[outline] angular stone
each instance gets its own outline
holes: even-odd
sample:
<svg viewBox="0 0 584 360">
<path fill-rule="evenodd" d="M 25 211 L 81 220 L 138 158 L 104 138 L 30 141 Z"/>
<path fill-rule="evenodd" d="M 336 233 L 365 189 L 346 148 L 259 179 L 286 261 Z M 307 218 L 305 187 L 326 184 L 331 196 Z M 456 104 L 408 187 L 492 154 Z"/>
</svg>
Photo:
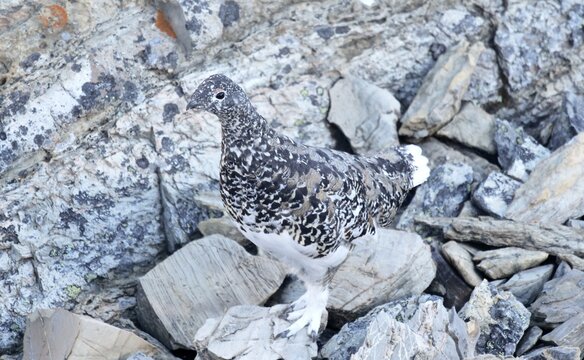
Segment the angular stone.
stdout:
<svg viewBox="0 0 584 360">
<path fill-rule="evenodd" d="M 497 59 L 497 52 L 488 46 L 480 55 L 476 66 L 471 77 L 470 83 L 466 92 L 463 96 L 463 101 L 482 106 L 501 102 L 501 91 L 504 85 L 501 76 Z M 493 4 L 489 2 L 489 5 L 478 5 L 484 9 Z M 477 140 L 482 144 L 490 140 L 487 139 Z M 478 2 L 483 0 L 476 0 Z"/>
<path fill-rule="evenodd" d="M 547 334 L 542 337 L 542 341 L 550 342 L 560 346 L 573 347 L 579 348 L 581 353 L 584 353 L 584 312 L 581 312 L 563 323 Z"/>
<path fill-rule="evenodd" d="M 527 181 L 517 191 L 514 198 L 507 211 L 506 217 L 521 222 L 537 222 L 555 224 L 562 224 L 570 218 L 577 218 L 584 215 L 584 182 L 580 180 L 584 177 L 584 133 L 577 136 L 571 141 L 557 150 L 549 157 L 541 162 L 535 169 Z"/>
<path fill-rule="evenodd" d="M 464 323 L 453 310 L 446 310 L 439 298 L 426 295 L 399 300 L 377 307 L 364 316 L 343 326 L 339 333 L 334 336 L 321 348 L 320 357 L 332 360 L 361 359 L 396 359 L 403 358 L 405 353 L 427 358 L 464 359 L 473 355 L 473 339 L 468 334 Z"/>
<path fill-rule="evenodd" d="M 431 137 L 420 144 L 424 155 L 428 157 L 429 161 L 429 165 L 431 169 L 447 163 L 462 163 L 471 166 L 473 173 L 473 177 L 475 181 L 479 182 L 486 178 L 491 172 L 500 170 L 499 167 L 491 163 L 485 159 L 475 154 L 460 147 L 455 148 L 452 146 Z"/>
<path fill-rule="evenodd" d="M 497 249 L 479 252 L 474 256 L 473 260 L 478 263 L 477 267 L 487 275 L 490 279 L 498 279 L 505 278 L 523 270 L 539 265 L 548 258 L 548 254 L 542 251 L 526 250 L 521 248 L 511 247 Z"/>
<path fill-rule="evenodd" d="M 477 354 L 513 355 L 518 344 L 529 324 L 530 312 L 508 292 L 499 292 L 495 287 L 484 280 L 479 286 L 475 288 L 468 303 L 460 310 L 459 315 L 465 321 L 473 321 L 479 328 L 479 337 L 475 347 Z"/>
<path fill-rule="evenodd" d="M 467 42 L 463 41 L 440 57 L 425 79 L 416 96 L 401 120 L 402 125 L 399 130 L 399 134 L 417 142 L 424 138 L 432 135 L 453 118 L 460 108 L 462 98 L 469 85 L 471 77 L 478 59 L 485 47 L 481 42 L 471 45 Z"/>
<path fill-rule="evenodd" d="M 549 155 L 550 151 L 541 145 L 534 139 L 528 135 L 520 128 L 518 128 L 506 121 L 497 119 L 496 121 L 495 140 L 497 147 L 498 160 L 502 168 L 505 170 L 506 174 L 521 181 L 525 181 L 536 166 L 539 163 Z"/>
<path fill-rule="evenodd" d="M 370 310 L 374 307 L 397 298 L 419 294 L 426 289 L 433 279 L 436 271 L 435 265 L 431 259 L 431 253 L 430 248 L 417 234 L 385 229 L 380 229 L 377 236 L 370 239 L 362 239 L 357 242 L 346 260 L 341 266 L 332 279 L 330 296 L 328 306 L 332 323 L 338 323 L 340 318 L 343 322 L 352 320 Z"/>
<path fill-rule="evenodd" d="M 483 151 L 489 154 L 496 154 L 497 149 L 494 138 L 495 134 L 495 117 L 472 103 L 466 103 L 448 124 L 438 130 L 437 135 L 457 142 L 463 145 Z"/>
<path fill-rule="evenodd" d="M 285 272 L 280 264 L 265 258 L 250 255 L 237 243 L 220 235 L 211 235 L 188 244 L 166 259 L 140 279 L 138 297 L 138 315 L 141 325 L 149 332 L 171 349 L 184 348 L 193 348 L 192 341 L 197 331 L 208 318 L 221 316 L 228 307 L 241 304 L 262 304 L 277 290 L 284 278 Z"/>
<path fill-rule="evenodd" d="M 570 141 L 573 137 L 579 133 L 584 132 L 584 96 L 578 95 L 573 92 L 568 92 L 564 98 L 564 103 L 561 112 L 554 121 L 553 127 L 548 146 L 551 150 L 555 150 Z"/>
<path fill-rule="evenodd" d="M 470 194 L 470 186 L 473 181 L 473 171 L 471 167 L 465 164 L 459 163 L 448 163 L 432 168 L 428 181 L 419 186 L 413 199 L 401 216 L 396 226 L 398 229 L 414 231 L 414 216 L 422 214 L 433 216 L 457 216 L 462 208 L 463 204 L 468 198 Z"/>
<path fill-rule="evenodd" d="M 544 79 L 554 78 L 554 72 L 561 73 L 566 70 L 567 65 L 558 50 L 563 48 L 569 36 L 569 23 L 563 21 L 562 7 L 550 1 L 544 1 L 525 4 L 518 1 L 512 1 L 504 12 L 496 31 L 494 41 L 498 51 L 501 67 L 508 80 L 510 91 L 515 92 L 530 89 L 534 84 Z"/>
<path fill-rule="evenodd" d="M 397 134 L 396 124 L 401 114 L 400 104 L 390 92 L 375 85 L 358 78 L 349 76 L 337 81 L 330 90 L 331 106 L 328 116 L 328 121 L 337 125 L 349 140 L 352 148 L 356 153 L 363 154 L 380 151 L 391 146 L 399 145 Z"/>
<path fill-rule="evenodd" d="M 520 182 L 499 172 L 493 172 L 476 188 L 472 195 L 472 199 L 474 204 L 487 213 L 496 217 L 503 218 L 508 206 L 513 199 L 515 192 L 521 184 Z"/>
<path fill-rule="evenodd" d="M 527 360 L 581 360 L 581 352 L 579 348 L 575 347 L 545 347 L 533 351 L 523 356 L 522 359 Z"/>
<path fill-rule="evenodd" d="M 463 247 L 454 241 L 449 241 L 442 246 L 442 253 L 447 260 L 455 267 L 466 282 L 473 287 L 479 285 L 483 279 L 478 273 L 475 268 L 472 259 L 472 255 Z"/>
<path fill-rule="evenodd" d="M 528 224 L 505 220 L 497 220 L 489 217 L 469 218 L 432 218 L 419 216 L 415 218 L 418 226 L 429 228 L 430 232 L 439 230 L 446 239 L 462 242 L 479 242 L 490 246 L 501 247 L 512 246 L 541 251 L 564 258 L 572 264 L 580 264 L 584 259 L 584 244 L 581 240 L 584 236 L 584 231 L 561 225 Z"/>
<path fill-rule="evenodd" d="M 545 284 L 541 294 L 530 307 L 533 317 L 532 321 L 540 327 L 549 328 L 554 328 L 567 321 L 575 316 L 584 312 L 584 272 L 579 270 L 574 269 L 561 277 L 552 279 Z"/>
<path fill-rule="evenodd" d="M 137 352 L 142 352 L 147 355 L 160 356 L 156 358 L 167 358 L 158 351 L 156 347 L 131 332 L 117 328 L 86 316 L 77 315 L 62 309 L 40 309 L 31 314 L 28 319 L 24 340 L 23 360 L 46 359 L 59 359 L 80 360 L 91 358 L 108 359 L 114 359 L 123 358 Z"/>
<path fill-rule="evenodd" d="M 467 301 L 472 291 L 472 289 L 462 278 L 458 272 L 453 269 L 443 256 L 441 252 L 441 244 L 437 241 L 433 241 L 431 245 L 432 253 L 432 259 L 436 264 L 436 276 L 430 287 L 431 293 L 438 294 L 443 296 L 445 306 L 449 308 L 454 307 L 460 310 Z"/>
<path fill-rule="evenodd" d="M 251 360 L 260 359 L 270 359 L 301 360 L 313 358 L 317 355 L 317 347 L 316 342 L 310 339 L 305 328 L 290 338 L 276 338 L 276 335 L 287 329 L 292 324 L 284 319 L 288 305 L 277 305 L 270 308 L 250 305 L 240 305 L 229 308 L 223 316 L 207 320 L 193 338 L 198 360 L 225 359 Z"/>
<path fill-rule="evenodd" d="M 550 264 L 532 268 L 527 270 L 521 271 L 515 274 L 507 281 L 498 287 L 500 290 L 511 292 L 520 302 L 526 306 L 529 306 L 541 292 L 545 283 L 550 279 L 554 269 L 553 265 Z"/>
<path fill-rule="evenodd" d="M 543 333 L 542 329 L 536 326 L 532 326 L 527 329 L 523 337 L 517 346 L 516 355 L 520 356 L 530 350 L 534 347 L 541 337 Z"/>
</svg>

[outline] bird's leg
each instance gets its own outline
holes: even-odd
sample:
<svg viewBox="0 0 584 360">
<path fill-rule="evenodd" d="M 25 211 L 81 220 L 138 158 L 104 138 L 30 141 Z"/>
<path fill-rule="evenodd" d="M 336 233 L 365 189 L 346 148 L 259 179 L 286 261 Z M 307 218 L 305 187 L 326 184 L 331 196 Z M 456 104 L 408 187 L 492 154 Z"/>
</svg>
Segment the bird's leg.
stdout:
<svg viewBox="0 0 584 360">
<path fill-rule="evenodd" d="M 306 283 L 306 292 L 299 300 L 304 303 L 304 307 L 288 313 L 287 318 L 290 321 L 295 321 L 286 330 L 278 335 L 278 337 L 291 337 L 306 326 L 308 334 L 313 340 L 316 340 L 320 326 L 323 313 L 325 312 L 329 293 L 328 286 L 325 284 L 318 284 Z M 300 304 L 297 299 L 298 305 Z"/>
</svg>

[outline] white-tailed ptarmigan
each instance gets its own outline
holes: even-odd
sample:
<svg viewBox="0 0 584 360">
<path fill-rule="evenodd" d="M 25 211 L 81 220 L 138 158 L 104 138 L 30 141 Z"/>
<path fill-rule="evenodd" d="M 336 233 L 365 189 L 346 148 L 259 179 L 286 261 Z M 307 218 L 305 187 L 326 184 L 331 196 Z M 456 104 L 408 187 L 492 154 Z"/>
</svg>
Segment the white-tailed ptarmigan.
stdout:
<svg viewBox="0 0 584 360">
<path fill-rule="evenodd" d="M 353 241 L 361 237 L 375 235 L 377 227 L 388 227 L 410 189 L 424 182 L 429 175 L 428 161 L 421 153 L 421 149 L 414 145 L 390 148 L 373 156 L 358 156 L 329 149 L 306 146 L 276 132 L 256 110 L 242 89 L 226 76 L 217 74 L 209 77 L 201 83 L 189 100 L 187 109 L 203 109 L 220 118 L 222 130 L 220 184 L 220 193 L 226 210 L 243 234 L 252 242 L 292 268 L 306 285 L 307 292 L 291 305 L 288 319 L 295 322 L 280 336 L 291 336 L 306 326 L 310 337 L 316 338 L 328 297 L 328 286 L 333 274 L 347 256 Z"/>
</svg>

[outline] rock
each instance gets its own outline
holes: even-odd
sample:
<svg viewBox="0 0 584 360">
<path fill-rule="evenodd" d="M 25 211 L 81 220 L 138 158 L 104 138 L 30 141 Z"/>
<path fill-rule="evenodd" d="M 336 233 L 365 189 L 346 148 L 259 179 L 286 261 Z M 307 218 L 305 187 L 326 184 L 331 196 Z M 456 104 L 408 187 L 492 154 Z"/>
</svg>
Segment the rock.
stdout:
<svg viewBox="0 0 584 360">
<path fill-rule="evenodd" d="M 306 292 L 306 289 L 302 280 L 299 279 L 296 275 L 292 274 L 288 274 L 285 279 L 283 283 L 275 294 L 267 300 L 264 306 L 271 306 L 279 304 L 289 304 L 293 302 Z"/>
<path fill-rule="evenodd" d="M 519 356 L 523 355 L 534 347 L 541 337 L 543 333 L 542 329 L 536 326 L 532 326 L 527 329 L 523 337 L 517 346 L 516 354 Z"/>
<path fill-rule="evenodd" d="M 454 307 L 459 310 L 467 302 L 472 290 L 472 289 L 450 265 L 444 258 L 440 249 L 441 247 L 437 241 L 434 241 L 431 246 L 432 252 L 432 259 L 436 264 L 436 276 L 431 285 L 430 288 L 437 294 L 444 297 L 444 305 L 449 308 Z"/>
<path fill-rule="evenodd" d="M 35 170 L 23 177 L 21 181 L 2 185 L 0 208 L 0 242 L 7 245 L 1 258 L 5 259 L 4 267 L 10 267 L 0 281 L 0 348 L 0 352 L 8 352 L 20 343 L 27 315 L 40 307 L 62 306 L 68 308 L 75 306 L 78 298 L 92 287 L 95 279 L 114 279 L 130 270 L 138 272 L 143 271 L 165 250 L 165 236 L 160 223 L 161 201 L 155 169 L 136 167 L 137 159 L 157 157 L 146 140 L 136 138 L 130 143 L 115 135 L 115 128 L 96 136 L 93 145 L 63 154 L 49 162 L 38 162 Z M 125 310 L 120 306 L 118 315 Z"/>
<path fill-rule="evenodd" d="M 545 283 L 550 279 L 554 269 L 553 265 L 544 265 L 541 266 L 518 272 L 511 277 L 508 281 L 497 287 L 501 290 L 511 292 L 523 305 L 528 306 L 532 303 L 541 292 Z"/>
<path fill-rule="evenodd" d="M 509 205 L 513 199 L 515 192 L 521 184 L 520 182 L 499 172 L 493 172 L 476 188 L 472 195 L 473 204 L 475 204 L 482 210 L 489 214 L 499 218 L 503 218 Z"/>
<path fill-rule="evenodd" d="M 205 236 L 216 234 L 224 236 L 230 239 L 234 240 L 239 244 L 245 247 L 253 244 L 237 229 L 232 220 L 227 216 L 223 216 L 223 217 L 204 220 L 198 223 L 197 227 L 200 232 Z"/>
<path fill-rule="evenodd" d="M 194 346 L 197 351 L 197 360 L 216 359 L 235 359 L 239 360 L 268 359 L 300 360 L 314 358 L 317 354 L 317 346 L 315 341 L 310 340 L 305 328 L 290 338 L 276 338 L 276 335 L 285 330 L 291 323 L 284 319 L 287 305 L 277 305 L 270 308 L 251 305 L 240 305 L 229 308 L 223 316 L 207 320 L 197 332 L 194 338 Z"/>
<path fill-rule="evenodd" d="M 488 46 L 479 56 L 478 61 L 471 77 L 469 86 L 462 99 L 465 101 L 482 106 L 488 106 L 489 104 L 501 102 L 501 92 L 504 86 L 502 81 L 497 58 L 497 52 Z M 476 139 L 478 143 L 484 143 L 490 141 L 487 139 Z"/>
<path fill-rule="evenodd" d="M 499 292 L 495 287 L 484 280 L 479 286 L 475 288 L 467 304 L 460 310 L 459 315 L 463 320 L 474 322 L 475 326 L 479 326 L 479 337 L 475 349 L 478 354 L 513 355 L 518 344 L 529 324 L 530 312 L 508 292 Z"/>
<path fill-rule="evenodd" d="M 484 48 L 482 43 L 471 44 L 463 41 L 441 56 L 426 77 L 416 96 L 401 120 L 400 135 L 408 137 L 412 140 L 419 141 L 426 137 L 431 136 L 443 126 L 450 121 L 460 108 L 462 98 L 469 85 L 471 77 L 479 57 Z"/>
<path fill-rule="evenodd" d="M 584 244 L 581 240 L 584 235 L 584 231 L 561 225 L 525 224 L 507 220 L 497 220 L 489 217 L 469 218 L 430 218 L 421 216 L 415 218 L 418 225 L 441 231 L 446 239 L 464 242 L 479 242 L 490 246 L 501 247 L 511 246 L 542 251 L 552 255 L 561 256 L 571 261 L 576 260 L 581 261 L 584 256 Z"/>
<path fill-rule="evenodd" d="M 487 37 L 491 27 L 488 21 L 475 13 L 460 6 L 455 7 L 438 5 L 442 10 L 432 12 L 432 17 L 428 15 L 421 2 L 398 3 L 394 2 L 391 7 L 373 12 L 376 20 L 380 22 L 379 16 L 386 11 L 387 19 L 378 23 L 376 28 L 369 28 L 366 33 L 358 23 L 351 26 L 352 31 L 357 31 L 362 47 L 354 43 L 356 34 L 352 32 L 348 38 L 353 45 L 340 46 L 335 55 L 337 59 L 346 57 L 348 64 L 340 68 L 343 73 L 355 75 L 390 91 L 405 106 L 409 106 L 431 68 L 437 69 L 436 61 L 443 57 L 448 49 L 455 47 L 457 43 L 469 39 L 474 42 Z M 471 75 L 469 88 L 480 90 L 471 94 L 482 101 L 499 97 L 500 79 L 496 64 L 496 56 L 485 59 L 480 70 L 484 77 L 480 79 Z M 334 17 L 346 23 L 341 9 L 335 11 Z M 404 5 L 410 8 L 408 14 L 397 10 Z M 383 47 L 372 45 L 378 42 L 383 43 Z"/>
<path fill-rule="evenodd" d="M 555 272 L 554 273 L 553 278 L 559 278 L 565 275 L 572 270 L 571 266 L 565 261 L 561 261 L 558 265 Z"/>
<path fill-rule="evenodd" d="M 211 235 L 188 244 L 163 261 L 141 278 L 139 283 L 138 302 L 138 316 L 141 326 L 171 349 L 184 348 L 193 349 L 192 341 L 197 331 L 208 318 L 221 316 L 227 308 L 241 304 L 262 304 L 277 290 L 284 278 L 285 272 L 279 263 L 264 258 L 250 255 L 235 242 L 220 235 Z"/>
<path fill-rule="evenodd" d="M 102 359 L 109 358 L 123 358 L 137 352 L 141 352 L 149 356 L 161 356 L 157 358 L 167 358 L 159 352 L 155 346 L 128 331 L 117 328 L 86 316 L 77 315 L 62 309 L 41 309 L 32 313 L 27 320 L 27 327 L 24 338 L 24 360 L 41 359 L 59 359 L 80 360 L 90 358 Z"/>
<path fill-rule="evenodd" d="M 431 169 L 430 175 L 427 181 L 418 187 L 413 199 L 401 216 L 396 226 L 399 230 L 414 230 L 414 216 L 421 214 L 432 216 L 457 216 L 460 211 L 465 200 L 467 200 L 470 194 L 470 186 L 473 180 L 473 171 L 471 167 L 465 164 L 459 163 L 447 163 Z"/>
<path fill-rule="evenodd" d="M 431 169 L 446 163 L 463 163 L 472 167 L 474 181 L 479 182 L 486 178 L 491 172 L 500 170 L 497 166 L 493 164 L 481 157 L 473 153 L 462 148 L 455 148 L 440 141 L 432 137 L 419 144 L 422 148 L 424 155 L 428 157 L 429 161 L 429 165 Z"/>
<path fill-rule="evenodd" d="M 570 219 L 569 219 L 566 224 L 571 227 L 579 229 L 584 229 L 584 220 Z"/>
<path fill-rule="evenodd" d="M 506 216 L 511 219 L 523 222 L 537 222 L 555 224 L 561 224 L 570 218 L 577 218 L 584 215 L 584 184 L 581 180 L 584 176 L 584 159 L 581 155 L 584 151 L 584 134 L 580 134 L 567 144 L 557 150 L 553 154 L 538 165 L 529 178 L 517 191 L 514 199 L 508 208 Z"/>
<path fill-rule="evenodd" d="M 584 353 L 584 312 L 577 314 L 566 321 L 547 334 L 542 337 L 542 341 L 550 342 L 560 346 L 575 347 L 580 348 L 580 353 Z"/>
<path fill-rule="evenodd" d="M 483 214 L 478 208 L 473 205 L 471 200 L 466 200 L 461 209 L 458 216 L 461 217 L 477 217 Z"/>
<path fill-rule="evenodd" d="M 439 130 L 436 134 L 441 137 L 449 139 L 471 148 L 477 149 L 489 154 L 496 154 L 497 149 L 494 138 L 495 134 L 495 117 L 489 114 L 479 107 L 471 103 L 465 103 L 460 110 L 451 121 Z"/>
<path fill-rule="evenodd" d="M 508 277 L 518 272 L 538 265 L 545 261 L 548 257 L 547 253 L 540 251 L 530 250 L 514 247 L 506 247 L 497 249 L 478 252 L 473 259 L 475 262 L 479 262 L 477 267 L 487 275 L 490 279 L 499 279 Z"/>
<path fill-rule="evenodd" d="M 521 359 L 530 360 L 555 360 L 559 359 L 564 360 L 581 360 L 581 352 L 579 348 L 573 347 L 544 347 L 546 348 L 541 348 L 524 355 Z"/>
<path fill-rule="evenodd" d="M 359 359 L 391 359 L 404 357 L 404 353 L 429 358 L 462 359 L 473 355 L 473 339 L 468 335 L 464 324 L 452 309 L 447 311 L 439 298 L 426 295 L 419 296 L 390 302 L 374 309 L 364 316 L 346 325 L 322 347 L 320 357 L 332 360 Z M 442 344 L 438 348 L 435 344 Z"/>
<path fill-rule="evenodd" d="M 540 162 L 550 154 L 550 151 L 538 143 L 531 137 L 524 132 L 523 129 L 515 127 L 507 121 L 497 119 L 495 129 L 495 140 L 497 147 L 498 160 L 501 166 L 505 171 L 507 175 L 522 181 L 525 181 L 536 166 Z"/>
<path fill-rule="evenodd" d="M 560 114 L 554 122 L 552 131 L 548 146 L 551 150 L 555 150 L 570 141 L 573 137 L 579 133 L 584 132 L 584 96 L 574 94 L 573 92 L 568 92 L 564 98 L 564 103 Z"/>
<path fill-rule="evenodd" d="M 442 246 L 442 253 L 447 260 L 455 267 L 466 282 L 473 287 L 479 285 L 483 279 L 477 272 L 473 263 L 471 254 L 463 247 L 454 241 L 450 241 L 443 245 Z"/>
<path fill-rule="evenodd" d="M 380 229 L 376 237 L 369 239 L 364 239 L 354 242 L 355 246 L 334 276 L 331 283 L 331 289 L 328 307 L 332 324 L 353 320 L 376 306 L 394 299 L 419 294 L 426 289 L 433 279 L 436 271 L 435 266 L 431 259 L 430 249 L 417 234 L 385 229 Z"/>
<path fill-rule="evenodd" d="M 337 125 L 349 140 L 352 148 L 356 153 L 362 154 L 378 152 L 391 146 L 399 145 L 397 134 L 396 124 L 400 116 L 400 104 L 390 92 L 358 78 L 354 77 L 345 77 L 334 84 L 330 91 L 331 105 L 328 116 L 328 121 Z"/>
<path fill-rule="evenodd" d="M 494 41 L 497 48 L 502 70 L 509 82 L 509 88 L 512 93 L 533 89 L 535 84 L 555 78 L 556 74 L 565 72 L 568 65 L 564 61 L 560 52 L 568 38 L 569 27 L 563 20 L 561 7 L 552 2 L 542 1 L 524 6 L 518 2 L 512 2 L 504 13 L 496 30 Z M 542 29 L 554 29 L 551 31 L 542 31 Z M 537 13 L 543 16 L 533 16 Z"/>
<path fill-rule="evenodd" d="M 543 291 L 530 308 L 533 315 L 533 322 L 539 326 L 546 328 L 554 328 L 565 322 L 584 311 L 584 272 L 574 269 L 563 276 L 549 281 L 543 286 Z"/>
</svg>

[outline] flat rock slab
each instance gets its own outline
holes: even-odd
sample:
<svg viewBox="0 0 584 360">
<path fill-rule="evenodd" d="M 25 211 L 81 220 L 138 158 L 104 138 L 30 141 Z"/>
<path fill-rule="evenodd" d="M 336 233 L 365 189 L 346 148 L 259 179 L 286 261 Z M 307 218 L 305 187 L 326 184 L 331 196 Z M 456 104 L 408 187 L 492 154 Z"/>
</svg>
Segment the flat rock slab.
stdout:
<svg viewBox="0 0 584 360">
<path fill-rule="evenodd" d="M 261 257 L 251 255 L 235 242 L 221 235 L 211 235 L 188 244 L 162 262 L 140 279 L 138 297 L 138 314 L 141 325 L 149 332 L 171 349 L 184 348 L 193 348 L 192 341 L 197 331 L 207 319 L 223 315 L 232 306 L 243 304 L 262 304 L 279 288 L 285 276 L 285 271 L 281 265 L 274 261 Z"/>
<path fill-rule="evenodd" d="M 484 280 L 473 292 L 468 302 L 459 313 L 460 317 L 468 322 L 469 332 L 474 333 L 478 326 L 479 336 L 475 347 L 477 354 L 513 355 L 518 344 L 530 322 L 530 313 L 510 292 L 499 292 L 496 287 Z"/>
<path fill-rule="evenodd" d="M 535 350 L 525 355 L 520 359 L 527 360 L 581 360 L 581 352 L 579 348 L 575 347 L 567 347 L 560 346 L 556 347 L 548 347 Z"/>
<path fill-rule="evenodd" d="M 519 357 L 525 353 L 530 350 L 534 347 L 541 337 L 543 333 L 542 329 L 536 326 L 532 326 L 526 330 L 523 337 L 517 346 L 516 353 Z"/>
<path fill-rule="evenodd" d="M 550 332 L 542 337 L 542 340 L 556 344 L 556 345 L 572 347 L 578 347 L 581 353 L 584 353 L 584 312 L 581 312 L 560 325 Z"/>
<path fill-rule="evenodd" d="M 449 123 L 438 131 L 437 135 L 470 147 L 492 154 L 496 154 L 496 144 L 494 140 L 495 130 L 495 117 L 473 103 L 470 102 L 463 105 L 460 110 Z"/>
<path fill-rule="evenodd" d="M 379 229 L 377 237 L 357 241 L 348 258 L 341 266 L 332 279 L 331 290 L 328 306 L 332 316 L 350 321 L 370 310 L 374 307 L 392 300 L 407 296 L 418 295 L 425 290 L 434 278 L 436 270 L 431 254 L 430 248 L 418 234 L 386 229 Z"/>
<path fill-rule="evenodd" d="M 276 335 L 285 330 L 291 323 L 283 319 L 288 305 L 276 305 L 270 308 L 250 305 L 241 305 L 230 308 L 223 316 L 207 320 L 194 337 L 194 345 L 198 353 L 196 360 L 224 359 L 243 360 L 276 360 L 280 359 L 289 360 L 303 360 L 313 358 L 317 355 L 317 345 L 315 341 L 310 340 L 305 328 L 290 338 L 276 338 Z"/>
<path fill-rule="evenodd" d="M 536 267 L 516 273 L 507 281 L 498 287 L 498 288 L 504 291 L 510 291 L 520 302 L 526 306 L 529 306 L 541 292 L 545 283 L 549 280 L 554 270 L 554 266 L 550 264 Z"/>
<path fill-rule="evenodd" d="M 507 247 L 503 248 L 478 252 L 473 259 L 475 262 L 479 262 L 477 267 L 492 279 L 500 279 L 505 278 L 523 270 L 539 265 L 548 258 L 548 253 L 534 250 L 527 250 L 515 247 Z"/>
<path fill-rule="evenodd" d="M 464 242 L 478 242 L 488 245 L 498 247 L 513 246 L 533 250 L 540 250 L 559 257 L 568 262 L 574 267 L 584 269 L 584 258 L 584 241 L 584 231 L 561 225 L 541 224 L 528 224 L 505 220 L 497 220 L 489 217 L 469 218 L 471 217 L 445 218 L 416 217 L 416 223 L 441 232 L 446 239 Z"/>
<path fill-rule="evenodd" d="M 475 269 L 471 254 L 461 245 L 454 241 L 450 241 L 442 245 L 442 253 L 452 266 L 455 267 L 466 282 L 473 287 L 479 285 L 483 279 Z"/>
<path fill-rule="evenodd" d="M 577 315 L 584 312 L 584 272 L 574 269 L 562 276 L 548 281 L 544 286 L 543 291 L 530 308 L 533 314 L 533 321 L 541 327 L 550 328 L 554 328 Z"/>
<path fill-rule="evenodd" d="M 426 77 L 416 96 L 401 120 L 402 124 L 398 134 L 407 137 L 414 141 L 419 141 L 433 134 L 450 121 L 460 108 L 462 99 L 468 87 L 478 59 L 485 47 L 481 42 L 471 45 L 467 42 L 463 41 L 441 56 Z"/>
<path fill-rule="evenodd" d="M 331 106 L 328 116 L 328 121 L 337 125 L 349 140 L 354 151 L 360 154 L 379 151 L 391 146 L 399 145 L 396 125 L 401 113 L 400 104 L 390 92 L 364 80 L 354 77 L 346 77 L 336 82 L 330 90 Z"/>
<path fill-rule="evenodd" d="M 513 200 L 507 210 L 506 218 L 528 223 L 537 222 L 552 224 L 562 224 L 570 218 L 578 218 L 584 215 L 584 164 L 584 133 L 581 133 L 568 143 L 557 150 L 549 157 L 537 165 L 529 178 L 517 191 Z"/>
<path fill-rule="evenodd" d="M 444 299 L 444 305 L 449 308 L 454 307 L 457 309 L 461 309 L 468 300 L 473 288 L 467 284 L 457 271 L 453 268 L 443 255 L 441 249 L 441 244 L 437 241 L 433 241 L 431 245 L 432 253 L 432 259 L 436 266 L 436 276 L 431 285 L 433 289 L 433 293 L 440 294 Z"/>
<path fill-rule="evenodd" d="M 468 335 L 465 324 L 452 309 L 448 311 L 442 304 L 442 300 L 436 296 L 423 295 L 394 301 L 377 307 L 364 316 L 343 326 L 341 330 L 323 346 L 320 354 L 322 358 L 331 360 L 364 359 L 408 359 L 414 357 L 438 359 L 466 359 L 474 353 L 473 347 L 474 339 Z"/>
<path fill-rule="evenodd" d="M 155 346 L 131 332 L 123 330 L 86 316 L 77 315 L 62 309 L 39 309 L 30 315 L 27 321 L 27 327 L 24 338 L 24 351 L 23 360 L 50 359 L 82 360 L 89 359 L 118 359 L 125 358 L 139 352 L 149 356 L 162 356 Z"/>
</svg>

